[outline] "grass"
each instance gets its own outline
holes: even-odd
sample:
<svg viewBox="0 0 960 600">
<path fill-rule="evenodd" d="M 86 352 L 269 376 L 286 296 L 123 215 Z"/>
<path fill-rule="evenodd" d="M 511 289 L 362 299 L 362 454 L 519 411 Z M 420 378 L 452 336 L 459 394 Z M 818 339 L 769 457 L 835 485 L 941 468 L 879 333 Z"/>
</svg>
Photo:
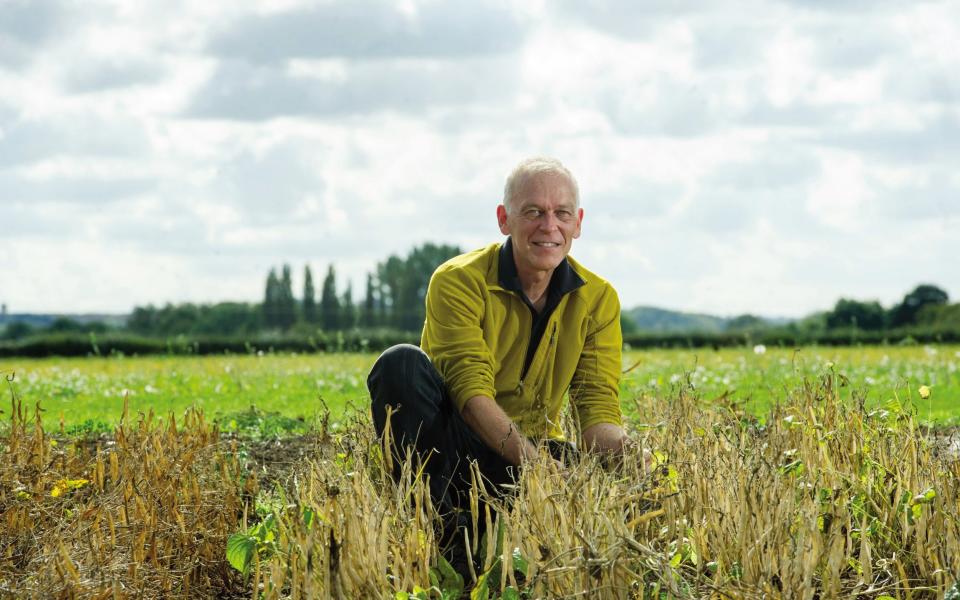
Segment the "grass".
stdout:
<svg viewBox="0 0 960 600">
<path fill-rule="evenodd" d="M 326 407 L 340 420 L 354 407 L 367 410 L 366 375 L 377 356 L 373 354 L 280 355 L 199 357 L 0 359 L 0 374 L 8 376 L 26 405 L 41 403 L 45 428 L 57 430 L 63 420 L 65 432 L 110 431 L 117 422 L 125 396 L 133 414 L 153 410 L 156 414 L 182 414 L 189 407 L 200 408 L 207 416 L 242 426 L 243 414 L 276 413 L 309 426 Z M 684 389 L 701 397 L 737 403 L 753 415 L 762 415 L 802 379 L 833 369 L 851 384 L 840 390 L 848 399 L 853 389 L 863 396 L 867 406 L 881 406 L 890 398 L 914 402 L 920 420 L 946 424 L 960 423 L 960 346 L 899 346 L 893 347 L 767 349 L 760 355 L 752 349 L 631 351 L 624 354 L 625 375 L 621 397 L 627 399 L 639 396 L 664 397 Z M 918 401 L 916 391 L 923 384 L 934 390 L 929 400 Z"/>
<path fill-rule="evenodd" d="M 0 372 L 12 377 L 17 394 L 29 405 L 39 401 L 44 410 L 43 421 L 47 429 L 57 429 L 62 419 L 66 431 L 110 431 L 117 422 L 126 398 L 133 415 L 151 410 L 160 415 L 181 414 L 190 407 L 201 409 L 208 417 L 224 419 L 227 425 L 254 407 L 266 413 L 277 413 L 309 424 L 327 405 L 337 415 L 343 415 L 351 405 L 363 407 L 366 403 L 365 374 L 376 356 L 357 354 L 327 354 L 303 356 L 292 355 L 119 358 L 61 358 L 0 361 Z"/>
<path fill-rule="evenodd" d="M 835 348 L 811 347 L 796 349 L 765 348 L 682 351 L 670 350 L 626 353 L 624 361 L 631 370 L 626 376 L 621 396 L 628 399 L 637 395 L 664 396 L 683 388 L 704 398 L 736 403 L 755 416 L 763 416 L 790 391 L 807 379 L 819 376 L 829 371 L 841 376 L 841 398 L 862 400 L 868 408 L 882 406 L 892 399 L 914 406 L 921 421 L 945 425 L 960 423 L 960 346 L 876 346 Z M 933 391 L 927 400 L 920 399 L 916 392 L 923 384 Z"/>
</svg>

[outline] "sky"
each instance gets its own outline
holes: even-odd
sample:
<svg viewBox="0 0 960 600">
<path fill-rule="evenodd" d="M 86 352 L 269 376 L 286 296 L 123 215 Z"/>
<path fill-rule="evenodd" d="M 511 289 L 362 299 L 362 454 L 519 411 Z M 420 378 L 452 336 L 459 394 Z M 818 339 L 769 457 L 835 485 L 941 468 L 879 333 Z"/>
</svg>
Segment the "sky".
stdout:
<svg viewBox="0 0 960 600">
<path fill-rule="evenodd" d="M 351 280 L 356 300 L 376 263 L 429 241 L 473 249 L 502 239 L 494 217 L 507 174 L 525 156 L 546 155 L 560 159 L 577 177 L 586 218 L 571 255 L 616 286 L 624 306 L 648 305 L 697 312 L 797 317 L 832 307 L 840 296 L 892 305 L 919 283 L 936 283 L 955 300 L 960 296 L 960 10 L 958 2 L 843 0 L 704 2 L 685 0 L 442 1 L 438 0 L 297 2 L 0 0 L 0 299 L 11 312 L 126 313 L 136 305 L 261 299 L 268 269 L 290 263 L 298 295 L 305 264 L 318 280 L 333 263 L 341 290 Z"/>
</svg>

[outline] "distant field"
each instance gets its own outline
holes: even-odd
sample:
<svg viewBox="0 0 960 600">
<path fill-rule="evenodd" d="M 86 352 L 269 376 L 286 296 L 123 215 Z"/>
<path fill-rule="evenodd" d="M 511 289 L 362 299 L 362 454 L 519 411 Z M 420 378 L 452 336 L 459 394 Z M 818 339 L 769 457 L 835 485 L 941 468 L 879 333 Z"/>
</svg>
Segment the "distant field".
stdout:
<svg viewBox="0 0 960 600">
<path fill-rule="evenodd" d="M 132 415 L 152 408 L 158 415 L 179 414 L 194 404 L 213 417 L 233 415 L 254 406 L 263 411 L 274 412 L 309 423 L 326 405 L 337 417 L 352 407 L 366 408 L 365 376 L 377 355 L 367 354 L 272 355 L 253 356 L 45 359 L 9 359 L 0 361 L 0 370 L 27 407 L 40 401 L 46 427 L 56 430 L 62 418 L 66 428 L 105 429 L 119 420 L 126 393 Z M 641 395 L 674 399 L 682 387 L 706 399 L 723 397 L 740 403 L 748 411 L 761 416 L 773 402 L 780 401 L 805 378 L 832 370 L 850 383 L 841 389 L 844 398 L 857 393 L 871 406 L 879 406 L 893 398 L 913 405 L 920 420 L 947 424 L 960 422 L 960 346 L 770 349 L 675 350 L 633 351 L 624 354 L 623 399 Z M 923 384 L 933 393 L 922 401 L 916 391 Z M 6 413 L 10 404 L 0 404 Z"/>
</svg>

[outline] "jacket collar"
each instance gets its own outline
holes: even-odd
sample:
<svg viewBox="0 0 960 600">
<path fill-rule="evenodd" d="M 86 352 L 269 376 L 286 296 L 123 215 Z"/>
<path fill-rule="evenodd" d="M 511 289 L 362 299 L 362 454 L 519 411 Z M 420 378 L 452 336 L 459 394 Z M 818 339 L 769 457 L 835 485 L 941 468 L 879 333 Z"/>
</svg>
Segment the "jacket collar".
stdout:
<svg viewBox="0 0 960 600">
<path fill-rule="evenodd" d="M 498 283 L 503 289 L 515 292 L 525 298 L 514 259 L 512 248 L 512 238 L 508 237 L 504 244 L 499 248 L 498 265 Z M 549 297 L 558 298 L 585 285 L 585 281 L 577 274 L 565 256 L 552 274 L 547 293 Z"/>
</svg>

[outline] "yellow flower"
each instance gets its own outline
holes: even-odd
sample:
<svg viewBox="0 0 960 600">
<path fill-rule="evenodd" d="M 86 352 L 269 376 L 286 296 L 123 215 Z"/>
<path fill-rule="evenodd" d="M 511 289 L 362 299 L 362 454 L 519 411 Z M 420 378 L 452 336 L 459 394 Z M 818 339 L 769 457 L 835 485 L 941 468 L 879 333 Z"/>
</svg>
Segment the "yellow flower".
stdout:
<svg viewBox="0 0 960 600">
<path fill-rule="evenodd" d="M 88 484 L 90 480 L 84 479 L 71 480 L 65 479 L 60 479 L 53 487 L 50 493 L 50 497 L 58 497 L 69 491 L 81 488 Z"/>
<path fill-rule="evenodd" d="M 928 399 L 931 394 L 931 389 L 925 385 L 921 385 L 918 391 L 919 394 L 922 399 Z"/>
</svg>

